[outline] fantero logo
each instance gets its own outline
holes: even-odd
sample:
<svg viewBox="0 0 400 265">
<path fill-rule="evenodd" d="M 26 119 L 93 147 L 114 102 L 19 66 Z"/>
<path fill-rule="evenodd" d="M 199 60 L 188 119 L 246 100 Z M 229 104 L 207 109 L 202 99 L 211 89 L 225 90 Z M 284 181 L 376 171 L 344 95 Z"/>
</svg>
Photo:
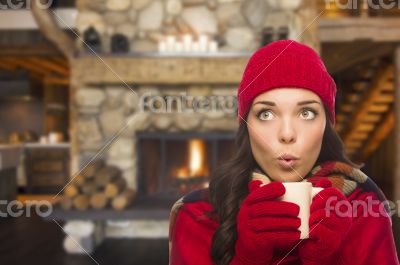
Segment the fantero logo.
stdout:
<svg viewBox="0 0 400 265">
<path fill-rule="evenodd" d="M 53 210 L 53 206 L 49 201 L 43 200 L 39 201 L 35 200 L 28 200 L 23 203 L 17 200 L 8 201 L 6 200 L 0 200 L 0 218 L 11 217 L 19 217 L 21 216 L 30 217 L 35 214 L 41 217 L 47 217 L 51 214 Z"/>
<path fill-rule="evenodd" d="M 53 2 L 53 0 L 0 0 L 0 10 L 30 10 L 32 6 L 32 4 L 35 4 L 38 8 L 43 9 L 47 9 L 51 7 Z"/>
<path fill-rule="evenodd" d="M 340 9 L 345 10 L 354 9 L 354 10 L 362 8 L 369 8 L 374 10 L 399 8 L 400 6 L 400 2 L 396 0 L 366 0 L 362 1 L 356 0 L 325 0 L 325 3 L 328 8 L 334 7 Z"/>
</svg>

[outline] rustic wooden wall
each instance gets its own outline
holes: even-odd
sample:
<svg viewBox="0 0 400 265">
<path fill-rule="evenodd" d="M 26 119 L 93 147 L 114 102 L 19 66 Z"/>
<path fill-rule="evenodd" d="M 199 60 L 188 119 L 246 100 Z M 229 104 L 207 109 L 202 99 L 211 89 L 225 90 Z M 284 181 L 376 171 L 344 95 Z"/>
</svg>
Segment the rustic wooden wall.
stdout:
<svg viewBox="0 0 400 265">
<path fill-rule="evenodd" d="M 392 200 L 394 197 L 393 190 L 396 160 L 394 155 L 396 146 L 395 141 L 395 130 L 392 130 L 386 139 L 382 142 L 380 146 L 364 163 L 366 164 L 361 170 L 374 180 L 377 184 L 384 192 L 388 199 Z"/>
</svg>

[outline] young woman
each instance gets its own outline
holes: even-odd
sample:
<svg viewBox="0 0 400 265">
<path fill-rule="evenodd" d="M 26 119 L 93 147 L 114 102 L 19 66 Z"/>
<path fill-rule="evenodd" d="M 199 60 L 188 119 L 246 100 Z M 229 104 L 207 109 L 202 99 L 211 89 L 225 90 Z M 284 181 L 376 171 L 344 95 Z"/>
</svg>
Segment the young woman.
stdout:
<svg viewBox="0 0 400 265">
<path fill-rule="evenodd" d="M 239 128 L 236 141 L 237 151 L 233 158 L 214 173 L 208 188 L 193 191 L 176 202 L 172 208 L 170 218 L 170 265 L 253 264 L 349 264 L 353 265 L 364 264 L 399 264 L 392 233 L 390 212 L 385 196 L 372 180 L 361 171 L 360 166 L 352 163 L 345 155 L 342 141 L 334 130 L 336 86 L 317 53 L 309 47 L 291 40 L 285 40 L 272 43 L 257 50 L 250 59 L 244 72 L 238 92 L 238 106 Z M 299 205 L 276 200 L 286 192 L 282 182 L 295 182 L 306 181 L 324 189 L 312 200 L 309 223 L 310 230 L 308 239 L 300 240 Z"/>
</svg>

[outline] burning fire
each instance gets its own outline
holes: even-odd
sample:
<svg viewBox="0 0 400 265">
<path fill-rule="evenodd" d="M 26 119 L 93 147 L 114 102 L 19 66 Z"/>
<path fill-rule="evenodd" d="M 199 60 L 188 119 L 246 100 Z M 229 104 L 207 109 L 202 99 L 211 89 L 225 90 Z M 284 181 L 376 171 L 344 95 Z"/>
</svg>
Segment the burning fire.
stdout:
<svg viewBox="0 0 400 265">
<path fill-rule="evenodd" d="M 190 156 L 189 175 L 192 176 L 204 176 L 203 169 L 205 166 L 205 161 L 204 157 L 205 145 L 203 141 L 199 140 L 191 140 L 189 143 Z"/>
<path fill-rule="evenodd" d="M 205 158 L 205 148 L 206 150 L 205 142 L 199 139 L 193 139 L 189 141 L 188 149 L 189 147 L 189 162 L 188 166 L 184 166 L 177 169 L 175 175 L 179 178 L 197 177 L 201 177 L 208 176 L 209 173 L 208 170 Z"/>
</svg>

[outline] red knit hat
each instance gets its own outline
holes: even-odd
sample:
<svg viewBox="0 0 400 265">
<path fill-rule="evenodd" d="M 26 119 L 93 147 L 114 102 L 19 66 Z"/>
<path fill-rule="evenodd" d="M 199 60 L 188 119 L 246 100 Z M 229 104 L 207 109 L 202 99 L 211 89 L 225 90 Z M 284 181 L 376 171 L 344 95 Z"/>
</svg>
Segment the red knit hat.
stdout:
<svg viewBox="0 0 400 265">
<path fill-rule="evenodd" d="M 305 45 L 292 40 L 279 40 L 271 43 L 258 49 L 251 57 L 244 71 L 240 85 L 237 93 L 238 101 L 238 118 L 239 122 L 246 117 L 253 101 L 259 94 L 275 88 L 301 88 L 308 89 L 316 93 L 327 108 L 333 125 L 335 125 L 335 107 L 336 85 L 333 79 L 327 71 L 319 55 L 311 48 Z"/>
</svg>

